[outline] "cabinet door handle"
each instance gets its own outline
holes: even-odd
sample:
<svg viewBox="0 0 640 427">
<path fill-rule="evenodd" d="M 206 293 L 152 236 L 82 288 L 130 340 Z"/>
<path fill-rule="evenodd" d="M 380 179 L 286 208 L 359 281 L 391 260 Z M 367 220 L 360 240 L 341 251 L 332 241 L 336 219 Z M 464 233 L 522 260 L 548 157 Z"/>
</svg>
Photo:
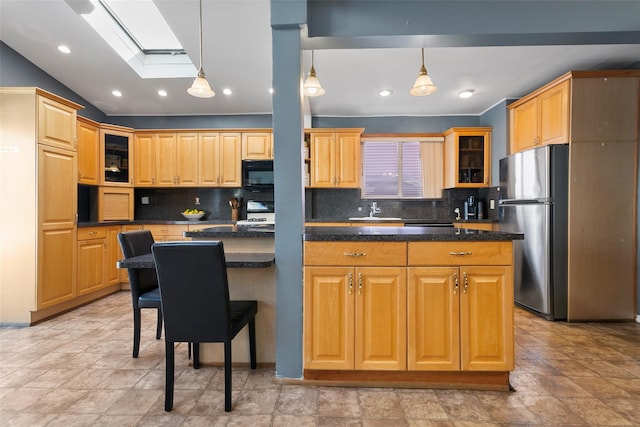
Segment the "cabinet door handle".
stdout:
<svg viewBox="0 0 640 427">
<path fill-rule="evenodd" d="M 359 273 L 358 276 L 358 294 L 361 295 L 362 293 L 362 286 L 363 288 L 362 279 L 362 273 Z"/>
<path fill-rule="evenodd" d="M 349 283 L 348 294 L 351 295 L 353 294 L 353 273 L 349 273 Z"/>
<path fill-rule="evenodd" d="M 155 177 L 152 177 L 151 180 L 151 184 L 154 185 L 155 185 Z"/>
<path fill-rule="evenodd" d="M 463 256 L 472 255 L 472 252 L 468 252 L 462 251 L 456 252 L 453 251 L 449 252 L 449 255 L 456 256 Z"/>
<path fill-rule="evenodd" d="M 366 256 L 366 253 L 360 253 L 356 252 L 352 253 L 350 252 L 346 252 L 345 251 L 344 256 L 355 257 L 361 257 Z"/>
<path fill-rule="evenodd" d="M 459 282 L 457 273 L 454 273 L 454 295 L 457 295 L 459 288 Z"/>
<path fill-rule="evenodd" d="M 463 291 L 466 295 L 468 288 L 468 277 L 466 272 L 464 272 L 463 274 L 464 282 L 464 286 Z"/>
</svg>

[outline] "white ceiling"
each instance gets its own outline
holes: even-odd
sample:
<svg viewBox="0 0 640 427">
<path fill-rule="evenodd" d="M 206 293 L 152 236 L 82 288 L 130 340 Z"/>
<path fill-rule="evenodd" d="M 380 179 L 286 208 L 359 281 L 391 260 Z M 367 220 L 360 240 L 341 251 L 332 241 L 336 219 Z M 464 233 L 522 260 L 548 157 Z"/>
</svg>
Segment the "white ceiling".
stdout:
<svg viewBox="0 0 640 427">
<path fill-rule="evenodd" d="M 269 0 L 204 0 L 204 69 L 217 96 L 209 99 L 192 98 L 185 92 L 194 78 L 141 79 L 64 0 L 0 0 L 0 37 L 3 42 L 108 115 L 202 115 L 271 113 L 271 36 Z M 315 69 L 327 93 L 323 96 L 309 99 L 309 107 L 313 116 L 387 116 L 478 115 L 505 98 L 518 98 L 569 70 L 626 68 L 640 60 L 640 44 L 616 45 L 601 44 L 570 46 L 445 47 L 433 47 L 425 49 L 425 64 L 435 84 L 439 86 L 438 93 L 425 97 L 413 97 L 408 94 L 420 67 L 420 49 L 414 48 L 315 50 Z M 192 60 L 198 65 L 198 2 L 194 0 L 156 0 L 156 4 Z M 476 92 L 472 98 L 464 100 L 457 97 L 458 91 L 471 88 Z M 69 56 L 57 52 L 58 44 L 66 44 L 73 50 Z M 310 68 L 310 52 L 304 51 L 304 74 Z M 382 89 L 391 89 L 393 94 L 385 99 L 376 94 Z M 159 89 L 165 89 L 170 95 L 163 99 L 156 94 Z M 125 94 L 117 99 L 110 93 L 117 88 Z M 235 93 L 229 97 L 221 94 L 226 86 Z"/>
</svg>

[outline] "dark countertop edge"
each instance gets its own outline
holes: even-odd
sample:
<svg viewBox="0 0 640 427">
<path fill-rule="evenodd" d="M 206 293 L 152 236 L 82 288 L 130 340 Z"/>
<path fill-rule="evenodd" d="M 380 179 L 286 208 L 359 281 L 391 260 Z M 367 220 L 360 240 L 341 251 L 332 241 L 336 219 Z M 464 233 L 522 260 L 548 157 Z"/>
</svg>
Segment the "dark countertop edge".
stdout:
<svg viewBox="0 0 640 427">
<path fill-rule="evenodd" d="M 214 226 L 209 228 L 199 230 L 187 231 L 183 232 L 183 237 L 198 238 L 224 238 L 228 237 L 235 238 L 250 238 L 254 237 L 263 238 L 275 238 L 275 232 L 273 227 L 268 227 L 234 226 L 231 227 L 223 225 L 218 227 Z"/>
<path fill-rule="evenodd" d="M 225 256 L 228 268 L 268 268 L 275 265 L 275 255 L 272 253 L 226 253 Z M 139 257 L 135 257 L 132 259 L 125 259 L 117 261 L 117 268 L 154 268 L 155 266 L 152 255 L 150 254 L 146 254 Z"/>
<path fill-rule="evenodd" d="M 370 220 L 375 222 L 384 223 L 386 222 L 391 223 L 403 223 L 408 224 L 423 223 L 444 224 L 453 223 L 451 224 L 460 223 L 496 223 L 500 222 L 496 220 L 484 219 L 457 220 L 455 219 L 433 219 L 405 218 L 397 220 L 383 219 Z M 325 223 L 329 222 L 334 223 L 348 223 L 352 224 L 357 223 L 366 224 L 369 220 L 352 220 L 342 218 L 338 219 L 306 219 L 305 223 Z"/>
<path fill-rule="evenodd" d="M 211 224 L 212 226 L 219 225 L 234 225 L 236 221 L 226 220 L 204 220 L 194 221 L 180 220 L 176 221 L 166 220 L 136 220 L 132 221 L 123 220 L 119 221 L 105 221 L 101 222 L 97 221 L 79 222 L 77 224 L 78 228 L 97 226 L 122 225 L 142 225 L 146 224 L 173 225 L 204 225 Z"/>
<path fill-rule="evenodd" d="M 414 228 L 409 232 L 403 227 L 366 227 L 314 227 L 310 226 L 305 228 L 305 232 L 303 236 L 303 241 L 431 241 L 503 241 L 524 240 L 524 233 L 514 233 L 468 229 L 461 229 L 434 227 Z"/>
</svg>

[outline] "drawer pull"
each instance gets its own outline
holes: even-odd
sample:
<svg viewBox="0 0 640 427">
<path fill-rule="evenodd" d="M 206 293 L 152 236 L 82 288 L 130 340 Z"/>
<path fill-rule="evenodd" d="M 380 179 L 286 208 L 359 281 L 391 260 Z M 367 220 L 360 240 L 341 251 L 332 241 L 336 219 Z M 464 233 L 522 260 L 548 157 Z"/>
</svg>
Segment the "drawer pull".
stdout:
<svg viewBox="0 0 640 427">
<path fill-rule="evenodd" d="M 349 252 L 345 252 L 344 254 L 345 256 L 354 257 L 359 257 L 366 256 L 366 253 L 359 253 L 357 252 L 353 253 Z"/>
<path fill-rule="evenodd" d="M 90 235 L 94 235 L 99 234 L 95 231 L 91 231 L 87 233 Z"/>
<path fill-rule="evenodd" d="M 453 252 L 449 252 L 449 255 L 456 256 L 463 256 L 472 255 L 472 252 L 468 252 L 464 251 L 455 252 L 451 251 Z"/>
</svg>

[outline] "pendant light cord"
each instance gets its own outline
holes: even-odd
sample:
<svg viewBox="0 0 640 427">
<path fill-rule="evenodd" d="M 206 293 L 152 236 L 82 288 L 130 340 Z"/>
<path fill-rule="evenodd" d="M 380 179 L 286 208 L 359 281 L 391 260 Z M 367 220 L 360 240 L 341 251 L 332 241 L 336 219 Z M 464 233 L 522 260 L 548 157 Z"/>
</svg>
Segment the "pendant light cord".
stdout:
<svg viewBox="0 0 640 427">
<path fill-rule="evenodd" d="M 199 73 L 202 72 L 203 52 L 202 46 L 203 42 L 202 29 L 202 0 L 200 0 L 199 3 L 199 41 L 200 45 L 199 54 L 200 65 L 199 69 Z"/>
</svg>

